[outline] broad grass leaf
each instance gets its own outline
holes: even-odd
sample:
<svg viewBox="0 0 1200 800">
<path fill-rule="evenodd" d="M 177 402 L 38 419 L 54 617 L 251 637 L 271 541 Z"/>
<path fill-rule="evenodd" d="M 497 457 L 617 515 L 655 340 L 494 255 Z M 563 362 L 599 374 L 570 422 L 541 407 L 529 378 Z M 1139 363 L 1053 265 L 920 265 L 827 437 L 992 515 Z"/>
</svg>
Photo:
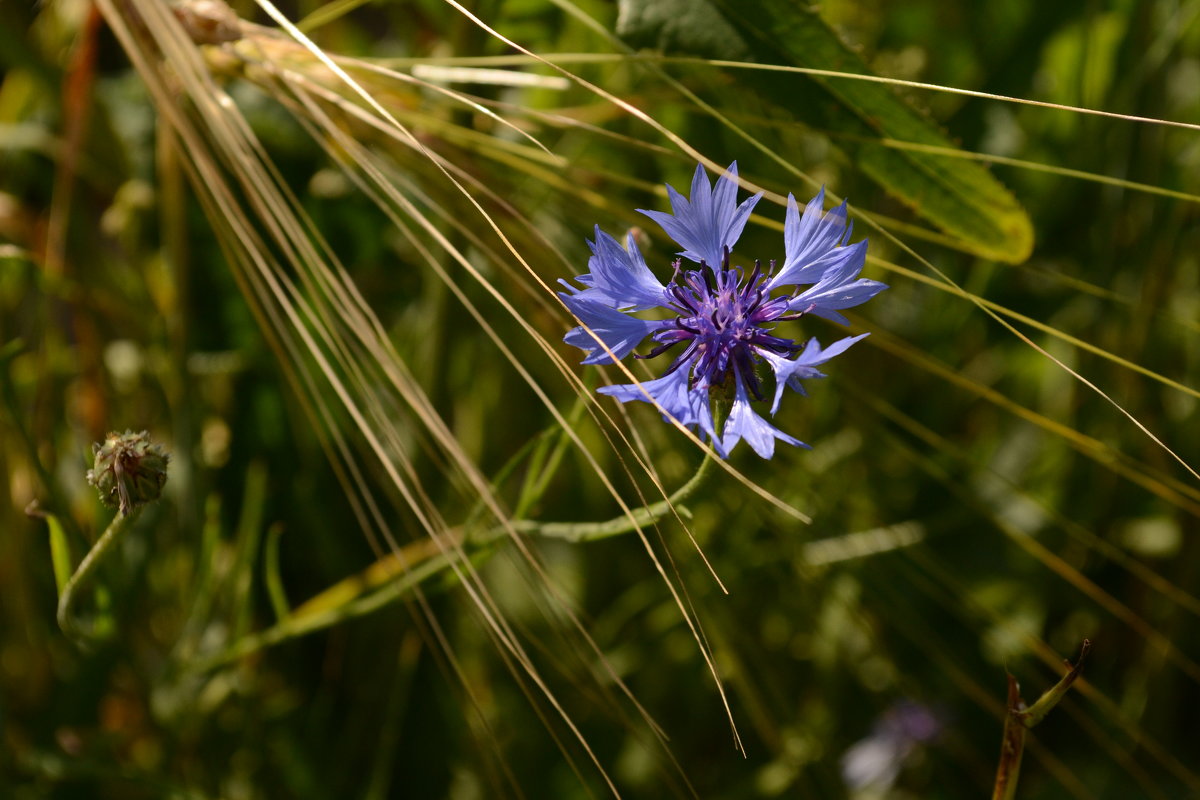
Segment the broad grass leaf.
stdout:
<svg viewBox="0 0 1200 800">
<path fill-rule="evenodd" d="M 755 71 L 752 87 L 776 112 L 823 131 L 863 173 L 953 239 L 963 250 L 1012 264 L 1024 261 L 1034 247 L 1031 220 L 1016 199 L 982 166 L 935 153 L 897 147 L 895 143 L 956 150 L 955 144 L 927 118 L 883 84 L 834 76 Z M 622 0 L 616 32 L 634 46 L 653 47 L 672 54 L 771 64 L 870 76 L 867 66 L 813 10 L 782 0 L 738 4 L 722 0 Z"/>
</svg>

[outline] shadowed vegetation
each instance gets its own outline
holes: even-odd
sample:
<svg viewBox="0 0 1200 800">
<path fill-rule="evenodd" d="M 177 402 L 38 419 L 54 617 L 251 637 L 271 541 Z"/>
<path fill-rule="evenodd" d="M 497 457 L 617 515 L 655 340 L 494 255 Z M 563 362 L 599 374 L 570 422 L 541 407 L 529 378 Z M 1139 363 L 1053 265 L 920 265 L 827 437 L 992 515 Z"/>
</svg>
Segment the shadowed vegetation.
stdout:
<svg viewBox="0 0 1200 800">
<path fill-rule="evenodd" d="M 751 797 L 962 798 L 992 793 L 1004 742 L 1024 739 L 1016 798 L 1178 798 L 1200 793 L 1193 707 L 1200 701 L 1200 454 L 1197 443 L 1200 352 L 1200 4 L 1067 4 L 832 1 L 815 11 L 776 1 L 338 2 L 55 0 L 0 5 L 0 512 L 0 796 L 19 798 Z M 665 183 L 685 188 L 698 161 L 716 175 L 736 159 L 745 193 L 766 192 L 732 259 L 780 258 L 786 195 L 849 198 L 855 240 L 870 238 L 865 276 L 892 287 L 838 324 L 811 317 L 790 324 L 825 343 L 869 331 L 771 419 L 813 450 L 780 446 L 768 462 L 743 446 L 722 461 L 647 403 L 619 404 L 595 388 L 660 376 L 661 361 L 587 367 L 561 337 L 578 323 L 554 293 L 586 270 L 594 224 L 620 239 L 631 230 L 658 279 L 669 279 L 676 245 L 636 209 L 669 209 Z M 118 521 L 86 480 L 94 441 L 143 428 L 171 454 L 163 498 Z M 1090 643 L 1084 674 L 1033 731 L 1011 702 L 1055 685 Z M 104 530 L 118 530 L 68 604 L 85 635 L 55 621 L 60 592 Z"/>
</svg>

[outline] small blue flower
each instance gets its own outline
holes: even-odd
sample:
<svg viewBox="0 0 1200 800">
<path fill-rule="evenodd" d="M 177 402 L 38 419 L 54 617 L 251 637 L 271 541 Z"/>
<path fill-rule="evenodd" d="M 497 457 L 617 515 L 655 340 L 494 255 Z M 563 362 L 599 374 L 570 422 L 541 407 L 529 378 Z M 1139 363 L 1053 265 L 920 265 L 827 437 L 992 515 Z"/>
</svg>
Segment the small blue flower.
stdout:
<svg viewBox="0 0 1200 800">
<path fill-rule="evenodd" d="M 775 325 L 812 314 L 847 325 L 840 311 L 863 303 L 887 287 L 880 282 L 859 278 L 865 260 L 867 240 L 851 245 L 845 203 L 825 213 L 823 188 L 801 213 L 795 198 L 789 194 L 784 233 L 784 259 L 778 271 L 774 259 L 765 273 L 757 260 L 751 272 L 730 265 L 730 254 L 761 194 L 737 204 L 737 162 L 712 186 L 702 166 L 697 166 L 689 200 L 667 185 L 673 213 L 645 210 L 683 249 L 666 286 L 650 271 L 632 235 L 622 244 L 596 226 L 588 273 L 576 278 L 582 290 L 565 282 L 560 297 L 583 325 L 568 332 L 564 341 L 587 352 L 583 364 L 604 364 L 623 359 L 649 338 L 656 344 L 640 358 L 652 358 L 681 347 L 661 378 L 636 384 L 607 386 L 597 390 L 623 401 L 655 402 L 669 419 L 700 430 L 723 458 L 743 439 L 763 458 L 772 458 L 776 439 L 795 446 L 808 446 L 770 424 L 753 409 L 752 402 L 766 400 L 758 367 L 768 365 L 775 376 L 771 416 L 777 412 L 785 386 L 804 394 L 801 379 L 825 377 L 816 367 L 841 353 L 867 334 L 844 338 L 823 349 L 814 338 L 803 344 L 775 335 Z M 733 400 L 721 431 L 716 431 L 710 398 L 715 394 Z M 665 319 L 644 319 L 629 313 L 657 308 L 672 315 Z M 683 269 L 683 258 L 698 265 L 696 269 Z"/>
</svg>

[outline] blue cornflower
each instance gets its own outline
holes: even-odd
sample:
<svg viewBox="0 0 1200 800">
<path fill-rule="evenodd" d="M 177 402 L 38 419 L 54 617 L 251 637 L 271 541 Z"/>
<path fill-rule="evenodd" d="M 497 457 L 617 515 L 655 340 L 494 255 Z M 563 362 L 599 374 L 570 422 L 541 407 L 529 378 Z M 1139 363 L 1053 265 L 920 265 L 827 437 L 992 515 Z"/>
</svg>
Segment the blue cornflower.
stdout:
<svg viewBox="0 0 1200 800">
<path fill-rule="evenodd" d="M 657 222 L 683 249 L 666 286 L 649 270 L 632 234 L 624 246 L 596 226 L 588 273 L 576 278 L 583 290 L 563 282 L 569 291 L 559 295 L 583 325 L 568 332 L 564 341 L 587 352 L 583 364 L 602 364 L 625 358 L 648 337 L 657 344 L 640 358 L 652 358 L 681 346 L 662 377 L 637 384 L 608 386 L 597 390 L 623 402 L 653 400 L 665 414 L 704 433 L 723 458 L 744 438 L 763 459 L 772 457 L 776 439 L 792 445 L 808 446 L 762 419 L 750 403 L 767 399 L 758 370 L 764 362 L 775 373 L 771 415 L 777 412 L 785 385 L 805 394 L 800 379 L 825 377 L 816 367 L 842 352 L 867 334 L 844 338 L 823 349 L 814 337 L 803 345 L 775 334 L 775 324 L 813 314 L 847 325 L 839 310 L 859 305 L 887 287 L 876 281 L 858 278 L 865 260 L 867 240 L 848 245 L 851 229 L 844 203 L 828 212 L 823 211 L 824 189 L 800 212 L 795 198 L 789 194 L 784 233 L 784 262 L 778 267 L 773 259 L 765 273 L 757 260 L 751 272 L 730 265 L 730 253 L 762 193 L 737 204 L 736 161 L 712 187 L 702 165 L 696 168 L 689 200 L 667 185 L 672 213 L 640 210 Z M 721 431 L 717 432 L 709 398 L 715 393 L 733 400 Z M 667 319 L 643 319 L 630 313 L 658 308 L 671 314 Z M 685 270 L 683 259 L 699 265 Z"/>
</svg>

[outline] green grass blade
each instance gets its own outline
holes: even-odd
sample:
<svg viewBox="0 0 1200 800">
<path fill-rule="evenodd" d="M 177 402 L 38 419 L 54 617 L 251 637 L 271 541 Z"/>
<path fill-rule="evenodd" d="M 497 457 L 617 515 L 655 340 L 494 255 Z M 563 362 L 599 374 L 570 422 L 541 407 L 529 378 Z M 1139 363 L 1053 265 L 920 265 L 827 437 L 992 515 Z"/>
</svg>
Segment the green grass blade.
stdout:
<svg viewBox="0 0 1200 800">
<path fill-rule="evenodd" d="M 292 615 L 280 571 L 279 540 L 284 528 L 277 523 L 268 528 L 264 557 L 264 582 L 271 605 L 276 617 L 277 622 L 282 622 Z"/>
<path fill-rule="evenodd" d="M 886 86 L 872 82 L 811 74 L 803 79 L 784 73 L 765 72 L 754 78 L 756 94 L 772 106 L 772 110 L 829 134 L 833 143 L 870 178 L 952 238 L 963 250 L 1012 264 L 1026 260 L 1034 246 L 1030 218 L 1013 196 L 983 167 L 920 150 L 898 149 L 888 142 L 902 142 L 955 150 L 953 143 L 930 121 Z M 859 75 L 870 74 L 866 65 L 813 10 L 782 0 L 735 5 L 725 0 L 657 0 L 653 3 L 623 4 L 618 32 L 634 45 L 654 45 L 669 52 L 757 61 Z"/>
<path fill-rule="evenodd" d="M 57 516 L 51 513 L 45 513 L 44 515 L 49 531 L 51 556 L 58 595 L 62 595 L 63 591 L 73 572 L 73 561 L 69 544 L 63 527 Z"/>
</svg>

